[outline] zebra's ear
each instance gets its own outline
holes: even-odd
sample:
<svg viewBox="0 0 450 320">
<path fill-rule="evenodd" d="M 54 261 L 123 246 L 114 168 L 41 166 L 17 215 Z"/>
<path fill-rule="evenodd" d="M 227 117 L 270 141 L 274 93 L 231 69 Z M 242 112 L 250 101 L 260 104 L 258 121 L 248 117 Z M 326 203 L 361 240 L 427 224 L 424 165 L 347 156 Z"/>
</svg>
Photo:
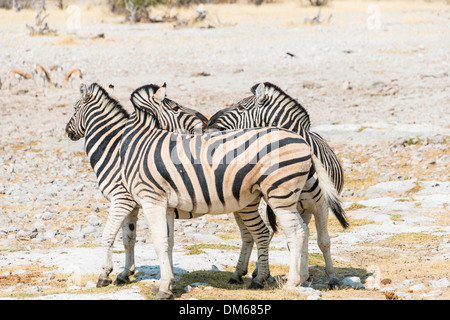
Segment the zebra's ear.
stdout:
<svg viewBox="0 0 450 320">
<path fill-rule="evenodd" d="M 80 91 L 82 99 L 85 101 L 88 99 L 89 95 L 88 96 L 88 91 L 87 86 L 83 83 L 82 85 L 81 83 Z"/>
<path fill-rule="evenodd" d="M 258 102 L 260 102 L 264 101 L 265 97 L 265 87 L 264 83 L 260 83 L 256 89 L 255 93 L 256 99 L 257 97 Z"/>
<path fill-rule="evenodd" d="M 155 92 L 154 97 L 155 101 L 160 104 L 165 99 L 166 95 L 166 83 L 164 83 L 162 87 L 161 87 Z"/>
</svg>

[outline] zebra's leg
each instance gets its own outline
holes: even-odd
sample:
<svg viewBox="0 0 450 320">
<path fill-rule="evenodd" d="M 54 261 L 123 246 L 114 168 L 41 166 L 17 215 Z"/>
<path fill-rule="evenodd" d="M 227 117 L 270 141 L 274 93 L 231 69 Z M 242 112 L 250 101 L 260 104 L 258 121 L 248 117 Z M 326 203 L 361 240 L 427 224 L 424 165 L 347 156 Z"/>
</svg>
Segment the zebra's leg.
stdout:
<svg viewBox="0 0 450 320">
<path fill-rule="evenodd" d="M 160 206 L 149 203 L 144 203 L 143 208 L 144 214 L 151 229 L 153 239 L 154 247 L 158 257 L 160 265 L 160 271 L 161 277 L 159 283 L 159 289 L 156 298 L 159 299 L 169 299 L 173 298 L 172 288 L 174 277 L 172 261 L 173 238 L 174 220 L 173 210 L 167 210 L 167 206 Z"/>
<path fill-rule="evenodd" d="M 114 283 L 116 285 L 121 285 L 130 283 L 129 276 L 135 273 L 134 249 L 136 241 L 136 232 L 139 207 L 135 207 L 129 215 L 125 219 L 122 226 L 122 235 L 124 247 L 125 249 L 126 259 L 124 271 L 119 274 L 116 279 Z"/>
<path fill-rule="evenodd" d="M 269 245 L 271 237 L 271 233 L 269 229 L 261 217 L 258 211 L 258 206 L 255 211 L 249 212 L 240 213 L 244 223 L 251 234 L 252 237 L 256 243 L 258 258 L 257 256 L 258 265 L 257 272 L 256 276 L 252 278 L 252 281 L 249 287 L 251 289 L 260 289 L 264 287 L 264 283 L 270 275 L 269 262 Z"/>
<path fill-rule="evenodd" d="M 286 282 L 287 287 L 297 286 L 308 279 L 308 272 L 307 259 L 302 253 L 309 231 L 308 227 L 303 221 L 296 208 L 298 200 L 294 194 L 290 197 L 286 197 L 286 194 L 292 194 L 291 191 L 278 188 L 271 192 L 267 201 L 278 219 L 280 225 L 286 236 L 290 252 L 290 265 L 287 284 Z"/>
<path fill-rule="evenodd" d="M 286 236 L 290 251 L 290 265 L 288 277 L 287 287 L 294 287 L 299 285 L 308 279 L 308 275 L 307 260 L 305 263 L 305 256 L 301 254 L 304 247 L 304 242 L 307 241 L 306 235 L 308 234 L 308 227 L 302 220 L 300 216 L 296 210 L 274 209 L 280 224 Z"/>
<path fill-rule="evenodd" d="M 233 284 L 237 283 L 241 284 L 243 283 L 242 276 L 246 275 L 248 271 L 248 265 L 252 250 L 254 242 L 253 238 L 249 231 L 245 225 L 239 213 L 234 213 L 235 219 L 237 223 L 241 233 L 242 245 L 240 254 L 237 265 L 235 271 L 232 275 L 228 282 L 228 283 Z"/>
<path fill-rule="evenodd" d="M 309 227 L 308 227 L 306 237 L 305 235 L 306 240 L 303 244 L 301 257 L 301 261 L 302 265 L 301 268 L 308 268 L 309 253 L 308 250 L 309 231 Z M 311 210 L 302 208 L 300 201 L 297 207 L 298 212 L 299 212 L 302 219 L 306 226 L 308 226 L 312 217 L 313 213 Z"/>
<path fill-rule="evenodd" d="M 136 206 L 136 204 L 132 199 L 124 197 L 119 198 L 111 200 L 111 206 L 109 212 L 108 217 L 102 236 L 102 240 L 105 253 L 104 263 L 102 268 L 102 272 L 99 277 L 97 284 L 97 287 L 101 287 L 106 286 L 112 283 L 112 281 L 109 276 L 113 269 L 112 254 L 112 250 L 113 244 L 119 230 L 122 225 L 124 220 Z"/>
<path fill-rule="evenodd" d="M 169 248 L 169 252 L 170 264 L 173 268 L 173 258 L 174 238 L 174 227 L 175 215 L 174 208 L 168 208 L 167 211 L 167 224 L 168 230 Z"/>
<path fill-rule="evenodd" d="M 331 244 L 327 226 L 328 222 L 328 205 L 325 203 L 323 203 L 315 215 L 315 223 L 317 231 L 317 239 L 318 245 L 323 255 L 325 262 L 325 269 L 329 279 L 329 289 L 339 289 L 340 286 L 338 278 L 336 277 L 330 250 Z"/>
<path fill-rule="evenodd" d="M 274 226 L 272 226 L 270 222 L 268 211 L 267 204 L 262 198 L 261 200 L 258 207 L 258 211 L 262 219 L 269 230 L 269 237 L 268 242 L 270 245 L 270 242 L 274 235 L 276 231 L 272 228 L 275 226 L 275 230 L 276 228 L 276 221 L 274 220 Z M 258 263 L 256 263 L 256 267 L 252 274 L 252 279 L 257 277 L 258 273 Z M 270 276 L 270 270 L 269 272 L 268 279 Z"/>
</svg>

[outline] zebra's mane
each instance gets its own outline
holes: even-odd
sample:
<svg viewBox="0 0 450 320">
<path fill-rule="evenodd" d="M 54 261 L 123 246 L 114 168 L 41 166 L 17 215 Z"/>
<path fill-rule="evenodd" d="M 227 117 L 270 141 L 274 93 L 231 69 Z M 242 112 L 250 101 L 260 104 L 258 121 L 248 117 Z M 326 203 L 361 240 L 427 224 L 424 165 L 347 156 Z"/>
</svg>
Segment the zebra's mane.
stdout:
<svg viewBox="0 0 450 320">
<path fill-rule="evenodd" d="M 140 87 L 132 92 L 131 97 L 131 101 L 135 109 L 138 109 L 150 113 L 155 117 L 157 117 L 155 110 L 153 110 L 150 102 L 152 98 L 160 87 L 160 86 L 153 84 L 149 84 Z"/>
<path fill-rule="evenodd" d="M 270 95 L 272 96 L 276 93 L 277 93 L 290 99 L 290 101 L 294 103 L 296 108 L 300 111 L 301 116 L 306 120 L 303 124 L 304 128 L 309 131 L 310 127 L 310 119 L 309 115 L 307 111 L 300 103 L 290 96 L 277 86 L 269 82 L 264 82 L 265 89 L 265 93 Z M 260 83 L 258 83 L 251 87 L 251 91 L 254 95 L 256 94 L 256 90 L 258 86 Z"/>
<path fill-rule="evenodd" d="M 149 84 L 141 87 L 135 90 L 131 95 L 131 101 L 134 107 L 144 111 L 150 113 L 157 118 L 157 114 L 149 106 L 149 100 L 156 92 L 161 87 L 154 84 Z M 171 108 L 178 107 L 188 114 L 194 115 L 198 117 L 203 123 L 205 128 L 208 120 L 204 115 L 197 111 L 183 106 L 176 102 L 165 97 L 163 104 L 166 107 Z"/>
<path fill-rule="evenodd" d="M 93 83 L 88 87 L 88 92 L 97 96 L 99 100 L 106 100 L 122 113 L 122 114 L 128 118 L 129 116 L 129 112 L 121 105 L 119 101 L 109 95 L 109 94 L 102 86 L 97 83 Z"/>
</svg>

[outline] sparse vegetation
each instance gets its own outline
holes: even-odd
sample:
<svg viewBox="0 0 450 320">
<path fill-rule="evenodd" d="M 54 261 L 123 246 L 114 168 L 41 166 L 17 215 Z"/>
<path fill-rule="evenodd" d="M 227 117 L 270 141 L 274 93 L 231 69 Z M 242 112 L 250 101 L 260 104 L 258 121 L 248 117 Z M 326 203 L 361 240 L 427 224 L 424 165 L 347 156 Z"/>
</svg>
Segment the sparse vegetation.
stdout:
<svg viewBox="0 0 450 320">
<path fill-rule="evenodd" d="M 190 255 L 205 253 L 206 252 L 201 249 L 207 249 L 226 250 L 238 250 L 241 248 L 234 246 L 222 244 L 193 244 L 185 247 L 188 249 Z"/>
<path fill-rule="evenodd" d="M 388 238 L 387 242 L 392 245 L 406 245 L 425 244 L 433 242 L 442 239 L 442 236 L 434 235 L 426 233 L 420 232 L 409 232 L 405 233 L 401 233 L 395 234 Z"/>
<path fill-rule="evenodd" d="M 390 214 L 391 220 L 394 221 L 400 222 L 404 221 L 404 220 L 401 214 Z"/>
<path fill-rule="evenodd" d="M 367 208 L 367 206 L 361 204 L 356 202 L 352 203 L 348 208 L 346 208 L 347 211 L 351 211 L 360 209 Z"/>
</svg>

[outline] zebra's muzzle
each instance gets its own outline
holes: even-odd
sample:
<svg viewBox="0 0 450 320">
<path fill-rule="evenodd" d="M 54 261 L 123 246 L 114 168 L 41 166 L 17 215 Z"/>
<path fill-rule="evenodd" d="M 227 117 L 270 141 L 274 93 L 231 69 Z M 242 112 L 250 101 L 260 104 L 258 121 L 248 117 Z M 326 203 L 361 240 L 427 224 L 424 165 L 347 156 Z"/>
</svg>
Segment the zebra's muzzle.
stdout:
<svg viewBox="0 0 450 320">
<path fill-rule="evenodd" d="M 70 129 L 69 125 L 67 125 L 65 130 L 68 136 L 72 141 L 76 141 L 80 139 L 80 137 L 74 132 Z"/>
</svg>

